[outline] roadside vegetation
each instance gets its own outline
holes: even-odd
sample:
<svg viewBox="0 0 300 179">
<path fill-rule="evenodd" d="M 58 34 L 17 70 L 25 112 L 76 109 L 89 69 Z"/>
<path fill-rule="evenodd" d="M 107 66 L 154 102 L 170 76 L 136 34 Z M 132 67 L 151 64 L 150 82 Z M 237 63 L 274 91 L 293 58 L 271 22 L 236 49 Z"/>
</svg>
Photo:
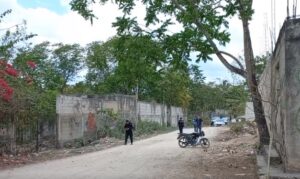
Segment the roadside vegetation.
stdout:
<svg viewBox="0 0 300 179">
<path fill-rule="evenodd" d="M 253 135 L 256 134 L 256 127 L 257 129 L 255 122 L 253 121 L 242 121 L 240 122 L 232 123 L 229 125 L 230 129 L 230 131 L 234 133 L 235 134 L 249 133 Z"/>
<path fill-rule="evenodd" d="M 159 123 L 151 121 L 138 121 L 135 125 L 135 129 L 133 130 L 135 138 L 136 137 L 145 136 L 150 135 L 157 134 L 165 132 L 169 132 L 170 131 L 175 130 L 178 128 L 164 126 L 159 124 Z M 118 120 L 114 121 L 114 124 L 108 125 L 104 125 L 99 128 L 98 131 L 99 138 L 112 137 L 119 139 L 124 139 L 124 119 L 116 119 Z"/>
</svg>

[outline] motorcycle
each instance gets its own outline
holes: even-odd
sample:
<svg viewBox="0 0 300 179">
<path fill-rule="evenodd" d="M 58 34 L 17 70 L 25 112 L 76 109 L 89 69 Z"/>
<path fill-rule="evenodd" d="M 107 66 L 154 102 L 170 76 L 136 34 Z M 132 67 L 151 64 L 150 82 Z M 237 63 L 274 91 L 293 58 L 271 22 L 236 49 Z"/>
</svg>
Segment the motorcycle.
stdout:
<svg viewBox="0 0 300 179">
<path fill-rule="evenodd" d="M 179 134 L 177 138 L 178 142 L 178 145 L 182 148 L 184 148 L 188 146 L 188 145 L 195 146 L 199 145 L 203 148 L 205 149 L 209 148 L 210 144 L 209 140 L 203 136 L 206 136 L 202 130 L 201 132 L 197 133 L 196 132 L 188 134 L 187 133 L 183 133 Z"/>
</svg>

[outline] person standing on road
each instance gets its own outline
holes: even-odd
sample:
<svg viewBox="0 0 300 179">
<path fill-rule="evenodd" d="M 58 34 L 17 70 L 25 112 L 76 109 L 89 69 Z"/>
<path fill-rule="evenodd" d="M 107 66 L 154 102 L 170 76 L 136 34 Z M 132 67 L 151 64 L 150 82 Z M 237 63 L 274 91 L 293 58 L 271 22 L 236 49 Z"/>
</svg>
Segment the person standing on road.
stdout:
<svg viewBox="0 0 300 179">
<path fill-rule="evenodd" d="M 198 123 L 197 125 L 198 121 L 197 123 L 198 118 L 196 115 L 195 118 L 193 120 L 194 132 L 197 132 L 198 130 Z"/>
<path fill-rule="evenodd" d="M 183 132 L 184 122 L 181 116 L 180 119 L 178 121 L 178 125 L 180 134 L 184 133 Z"/>
<path fill-rule="evenodd" d="M 202 130 L 202 125 L 203 121 L 201 117 L 199 116 L 197 116 L 197 131 L 199 134 Z"/>
<path fill-rule="evenodd" d="M 127 145 L 127 141 L 129 136 L 130 138 L 131 146 L 133 143 L 133 131 L 132 131 L 134 127 L 133 127 L 132 123 L 128 120 L 127 119 L 124 126 L 125 132 L 125 145 Z"/>
</svg>

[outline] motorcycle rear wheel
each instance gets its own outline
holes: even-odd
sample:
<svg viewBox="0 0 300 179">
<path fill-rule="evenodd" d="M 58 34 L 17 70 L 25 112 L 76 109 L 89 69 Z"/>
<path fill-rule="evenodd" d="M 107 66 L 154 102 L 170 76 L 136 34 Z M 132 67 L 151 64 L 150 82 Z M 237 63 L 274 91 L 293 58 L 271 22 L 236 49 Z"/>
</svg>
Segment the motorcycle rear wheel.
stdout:
<svg viewBox="0 0 300 179">
<path fill-rule="evenodd" d="M 182 148 L 183 148 L 187 147 L 188 143 L 188 141 L 186 137 L 183 136 L 179 138 L 178 141 L 178 145 Z"/>
<path fill-rule="evenodd" d="M 201 146 L 201 147 L 206 149 L 209 148 L 210 144 L 209 140 L 206 138 L 202 138 L 202 140 L 201 138 L 199 142 Z"/>
</svg>

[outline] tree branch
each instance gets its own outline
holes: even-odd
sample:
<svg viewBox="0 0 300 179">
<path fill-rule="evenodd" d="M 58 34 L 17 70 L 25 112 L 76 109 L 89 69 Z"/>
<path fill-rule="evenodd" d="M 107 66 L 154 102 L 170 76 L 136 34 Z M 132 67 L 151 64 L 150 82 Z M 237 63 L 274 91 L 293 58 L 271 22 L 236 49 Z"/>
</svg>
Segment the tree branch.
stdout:
<svg viewBox="0 0 300 179">
<path fill-rule="evenodd" d="M 197 20 L 199 19 L 195 19 L 195 22 L 194 22 L 198 29 L 201 29 L 201 31 L 204 35 L 206 38 L 208 42 L 212 47 L 215 52 L 215 53 L 219 59 L 227 69 L 231 70 L 230 71 L 240 75 L 241 76 L 245 78 L 247 77 L 246 74 L 247 74 L 244 68 L 238 68 L 230 64 L 222 54 L 219 50 L 217 46 L 213 41 L 213 39 L 209 33 L 207 32 L 205 28 L 204 29 L 202 23 Z M 184 8 L 182 8 L 179 4 L 177 0 L 172 0 L 172 1 L 176 6 L 177 8 L 183 12 L 185 12 Z M 196 5 L 191 4 L 191 3 L 189 0 L 190 5 L 194 6 Z M 194 13 L 197 14 L 197 12 Z"/>
<path fill-rule="evenodd" d="M 215 52 L 215 53 L 219 59 L 227 69 L 231 70 L 230 71 L 240 75 L 241 76 L 245 78 L 246 78 L 246 72 L 242 67 L 241 69 L 234 66 L 230 64 L 222 54 L 221 52 L 213 41 L 209 34 L 205 31 L 203 31 L 203 32 L 211 46 L 212 46 Z"/>
<path fill-rule="evenodd" d="M 245 70 L 244 66 L 242 64 L 236 57 L 231 54 L 227 52 L 221 51 L 219 51 L 220 53 L 226 55 L 230 57 L 239 65 L 240 69 Z"/>
</svg>

